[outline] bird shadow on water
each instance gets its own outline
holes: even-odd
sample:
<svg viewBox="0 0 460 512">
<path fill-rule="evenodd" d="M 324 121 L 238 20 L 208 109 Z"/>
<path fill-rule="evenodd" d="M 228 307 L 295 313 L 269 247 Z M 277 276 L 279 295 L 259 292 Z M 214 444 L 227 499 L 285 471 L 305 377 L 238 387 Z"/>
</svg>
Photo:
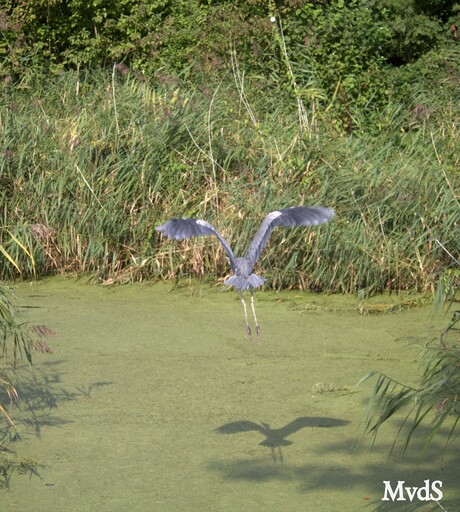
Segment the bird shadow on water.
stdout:
<svg viewBox="0 0 460 512">
<path fill-rule="evenodd" d="M 257 456 L 222 459 L 215 459 L 209 462 L 208 469 L 229 481 L 244 481 L 256 483 L 274 481 L 295 483 L 298 492 L 302 494 L 329 492 L 345 493 L 351 497 L 359 510 L 367 510 L 371 512 L 390 512 L 396 510 L 403 512 L 425 512 L 439 510 L 449 511 L 460 510 L 460 493 L 458 487 L 458 476 L 460 472 L 460 460 L 456 458 L 453 448 L 447 460 L 441 461 L 441 455 L 445 440 L 442 435 L 430 444 L 429 449 L 425 450 L 418 446 L 404 455 L 388 457 L 391 442 L 381 443 L 375 451 L 367 444 L 356 447 L 356 439 L 348 437 L 332 442 L 323 442 L 309 446 L 307 459 L 302 464 L 286 462 L 280 449 L 295 443 L 285 438 L 306 427 L 339 427 L 348 425 L 349 421 L 325 417 L 299 417 L 281 428 L 273 429 L 265 423 L 257 423 L 250 421 L 237 421 L 225 424 L 214 430 L 219 434 L 235 434 L 253 431 L 259 432 L 266 438 L 257 444 L 271 448 L 273 462 L 269 463 L 266 457 Z M 426 485 L 427 480 L 430 487 L 434 481 L 442 481 L 444 496 L 442 501 L 410 499 L 405 491 L 405 501 L 381 500 L 385 495 L 385 481 L 390 481 L 393 491 L 397 488 L 398 482 L 402 481 L 401 486 L 420 487 Z"/>
<path fill-rule="evenodd" d="M 17 403 L 12 403 L 8 396 L 0 394 L 0 403 L 10 403 L 9 412 L 12 422 L 0 422 L 0 488 L 7 488 L 13 473 L 28 473 L 30 477 L 34 476 L 41 477 L 38 469 L 44 466 L 37 461 L 19 457 L 13 448 L 18 448 L 20 442 L 32 437 L 41 438 L 43 428 L 48 427 L 60 428 L 73 421 L 57 414 L 57 408 L 65 402 L 74 401 L 83 397 L 90 398 L 94 390 L 112 384 L 106 381 L 97 382 L 75 387 L 66 386 L 59 366 L 66 362 L 62 360 L 54 360 L 50 362 L 43 362 L 39 365 L 32 367 L 25 365 L 21 368 L 17 368 L 15 375 L 15 388 L 18 398 Z"/>
<path fill-rule="evenodd" d="M 324 417 L 299 417 L 282 427 L 277 429 L 271 428 L 269 424 L 263 422 L 257 423 L 245 420 L 228 423 L 216 429 L 215 432 L 221 434 L 234 434 L 251 431 L 257 431 L 266 437 L 258 444 L 264 446 L 271 448 L 272 458 L 274 462 L 284 462 L 282 447 L 292 445 L 293 441 L 286 439 L 290 435 L 306 427 L 335 427 L 347 425 L 349 421 L 334 418 Z"/>
</svg>

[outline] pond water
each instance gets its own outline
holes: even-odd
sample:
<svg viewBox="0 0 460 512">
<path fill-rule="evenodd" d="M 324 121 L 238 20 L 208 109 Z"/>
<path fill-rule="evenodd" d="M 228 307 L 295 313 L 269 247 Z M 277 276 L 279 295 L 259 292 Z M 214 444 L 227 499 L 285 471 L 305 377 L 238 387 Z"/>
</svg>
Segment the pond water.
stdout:
<svg viewBox="0 0 460 512">
<path fill-rule="evenodd" d="M 258 292 L 255 299 L 261 330 L 261 341 L 247 342 L 242 307 L 235 293 L 195 283 L 174 290 L 171 284 L 144 284 L 106 288 L 81 281 L 56 279 L 14 285 L 26 321 L 52 329 L 57 334 L 46 339 L 52 354 L 35 352 L 32 372 L 25 364 L 18 372 L 21 406 L 10 411 L 21 439 L 8 447 L 20 458 L 36 463 L 36 473 L 14 471 L 6 488 L 1 490 L 2 512 L 99 511 L 270 511 L 460 510 L 458 438 L 444 451 L 445 431 L 424 451 L 423 440 L 416 440 L 406 457 L 388 455 L 402 417 L 396 418 L 382 429 L 372 450 L 370 437 L 363 435 L 367 401 L 375 380 L 356 387 L 356 383 L 370 370 L 380 370 L 409 384 L 417 383 L 419 346 L 447 323 L 447 317 L 431 317 L 431 305 L 421 305 L 392 313 L 362 315 L 356 298 L 289 292 Z M 408 486 L 423 486 L 426 480 L 441 480 L 444 497 L 440 503 L 419 501 L 382 502 L 385 480 L 395 487 L 401 479 Z M 408 297 L 373 298 L 371 312 L 392 303 L 411 301 Z"/>
</svg>

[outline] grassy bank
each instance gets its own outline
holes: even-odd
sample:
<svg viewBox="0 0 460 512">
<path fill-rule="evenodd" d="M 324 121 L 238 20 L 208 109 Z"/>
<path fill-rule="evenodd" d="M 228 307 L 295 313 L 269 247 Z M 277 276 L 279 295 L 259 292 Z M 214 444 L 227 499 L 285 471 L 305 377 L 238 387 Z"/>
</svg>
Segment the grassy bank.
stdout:
<svg viewBox="0 0 460 512">
<path fill-rule="evenodd" d="M 55 76 L 30 76 L 17 86 L 3 84 L 0 111 L 0 180 L 1 232 L 0 277 L 9 278 L 19 275 L 13 261 L 26 277 L 61 272 L 94 273 L 102 281 L 111 282 L 208 274 L 222 279 L 228 270 L 223 253 L 214 241 L 199 239 L 181 243 L 162 242 L 153 227 L 173 216 L 198 216 L 212 222 L 234 246 L 235 252 L 242 252 L 266 212 L 289 205 L 318 204 L 335 208 L 337 215 L 332 224 L 312 230 L 275 231 L 263 256 L 264 273 L 273 287 L 303 287 L 335 292 L 366 292 L 409 289 L 429 290 L 451 260 L 438 243 L 442 243 L 452 254 L 459 254 L 459 105 L 445 94 L 415 90 L 405 103 L 394 104 L 375 114 L 379 120 L 373 133 L 358 129 L 345 135 L 332 115 L 334 98 L 312 101 L 307 106 L 277 89 L 235 73 L 217 84 L 191 90 L 172 78 L 154 89 L 142 79 L 116 72 L 65 73 Z M 357 128 L 364 112 L 351 112 Z"/>
</svg>

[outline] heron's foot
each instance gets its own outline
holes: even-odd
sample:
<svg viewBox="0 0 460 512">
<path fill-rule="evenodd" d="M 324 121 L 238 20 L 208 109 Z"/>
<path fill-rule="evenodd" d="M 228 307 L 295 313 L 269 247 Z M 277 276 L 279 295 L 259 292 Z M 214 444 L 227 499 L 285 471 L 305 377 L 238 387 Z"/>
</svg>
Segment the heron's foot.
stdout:
<svg viewBox="0 0 460 512">
<path fill-rule="evenodd" d="M 256 335 L 260 342 L 260 327 L 257 323 L 256 325 Z"/>
<path fill-rule="evenodd" d="M 246 327 L 248 337 L 248 341 L 251 342 L 253 341 L 251 329 L 248 323 Z"/>
</svg>

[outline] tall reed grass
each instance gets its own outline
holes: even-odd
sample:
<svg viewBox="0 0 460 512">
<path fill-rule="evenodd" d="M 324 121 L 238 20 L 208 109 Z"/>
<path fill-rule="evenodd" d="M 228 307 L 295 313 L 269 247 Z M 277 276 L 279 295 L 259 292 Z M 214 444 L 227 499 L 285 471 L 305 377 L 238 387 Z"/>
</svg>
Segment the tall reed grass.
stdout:
<svg viewBox="0 0 460 512">
<path fill-rule="evenodd" d="M 452 319 L 439 336 L 426 342 L 420 356 L 422 372 L 420 381 L 416 387 L 397 381 L 392 377 L 376 371 L 371 371 L 361 379 L 362 383 L 372 378 L 377 377 L 368 405 L 366 431 L 372 435 L 374 442 L 384 423 L 394 416 L 403 413 L 400 426 L 388 455 L 391 455 L 398 441 L 402 441 L 401 453 L 406 452 L 413 437 L 423 435 L 427 445 L 446 428 L 447 438 L 444 448 L 444 452 L 452 448 L 451 443 L 455 440 L 460 423 L 460 408 L 459 404 L 460 384 L 460 330 L 457 325 L 460 324 L 460 311 L 454 311 Z M 435 301 L 435 311 L 447 305 L 446 313 L 454 303 L 459 287 L 459 273 L 447 272 L 438 289 Z M 458 261 L 453 262 L 458 265 Z"/>
<path fill-rule="evenodd" d="M 8 411 L 18 398 L 18 394 L 15 388 L 13 370 L 20 359 L 24 356 L 31 364 L 32 358 L 31 359 L 30 339 L 24 325 L 20 323 L 17 313 L 17 308 L 11 290 L 0 282 L 0 419 L 6 419 L 5 426 L 0 428 L 0 439 L 5 439 L 15 427 L 14 423 L 9 415 Z M 1 488 L 2 458 L 3 447 L 0 441 L 0 486 Z"/>
<path fill-rule="evenodd" d="M 404 104 L 391 105 L 378 115 L 378 130 L 370 134 L 362 129 L 351 135 L 341 134 L 328 109 L 317 103 L 310 106 L 315 116 L 314 126 L 299 125 L 295 101 L 257 81 L 225 79 L 219 84 L 190 89 L 172 77 L 156 87 L 130 74 L 114 72 L 68 72 L 52 77 L 31 76 L 18 85 L 2 84 L 0 112 L 0 247 L 0 277 L 13 279 L 18 272 L 5 255 L 20 267 L 25 277 L 55 273 L 92 274 L 105 283 L 195 275 L 223 279 L 228 270 L 223 252 L 213 239 L 197 239 L 180 243 L 161 240 L 153 228 L 170 217 L 203 217 L 215 225 L 232 244 L 236 253 L 242 253 L 266 212 L 291 205 L 318 204 L 336 209 L 334 222 L 314 230 L 277 230 L 273 235 L 262 259 L 268 283 L 275 288 L 296 287 L 369 294 L 380 290 L 430 290 L 442 269 L 451 263 L 435 240 L 439 240 L 453 254 L 459 254 L 460 108 L 458 101 L 421 96 L 419 90 Z M 357 127 L 361 112 L 354 112 Z"/>
</svg>

